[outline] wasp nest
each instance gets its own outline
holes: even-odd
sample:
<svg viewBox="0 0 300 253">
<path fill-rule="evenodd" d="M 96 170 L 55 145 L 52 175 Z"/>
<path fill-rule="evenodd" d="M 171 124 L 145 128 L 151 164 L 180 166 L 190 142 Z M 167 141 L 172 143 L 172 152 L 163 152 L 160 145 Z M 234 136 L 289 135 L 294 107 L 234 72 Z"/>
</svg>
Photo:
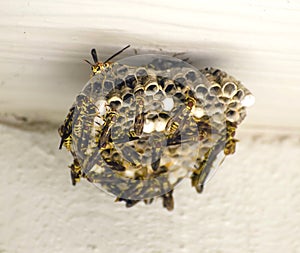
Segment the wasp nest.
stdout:
<svg viewBox="0 0 300 253">
<path fill-rule="evenodd" d="M 235 145 L 237 141 L 234 136 L 237 126 L 242 122 L 246 115 L 246 107 L 252 104 L 254 99 L 250 92 L 238 81 L 221 70 L 210 68 L 199 70 L 187 63 L 176 58 L 159 55 L 140 55 L 126 58 L 115 63 L 99 63 L 94 53 L 93 75 L 76 99 L 64 123 L 58 130 L 62 139 L 61 143 L 72 153 L 75 162 L 70 166 L 72 181 L 74 185 L 83 177 L 99 186 L 105 191 L 115 196 L 118 201 L 125 201 L 127 208 L 142 200 L 146 203 L 151 203 L 154 198 L 162 197 L 164 206 L 169 210 L 173 209 L 173 199 L 172 194 L 175 187 L 182 180 L 187 177 L 191 178 L 192 186 L 200 193 L 219 155 L 229 155 L 235 153 Z"/>
</svg>

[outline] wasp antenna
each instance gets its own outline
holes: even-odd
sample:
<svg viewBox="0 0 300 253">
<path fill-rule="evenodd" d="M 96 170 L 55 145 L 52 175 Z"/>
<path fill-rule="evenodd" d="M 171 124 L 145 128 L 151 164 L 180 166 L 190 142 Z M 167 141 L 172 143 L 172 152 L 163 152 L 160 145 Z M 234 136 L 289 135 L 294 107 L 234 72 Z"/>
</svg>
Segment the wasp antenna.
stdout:
<svg viewBox="0 0 300 253">
<path fill-rule="evenodd" d="M 98 59 L 96 50 L 94 47 L 91 51 L 91 53 L 94 63 L 97 64 L 98 63 Z"/>
<path fill-rule="evenodd" d="M 131 46 L 129 45 L 128 45 L 122 49 L 110 57 L 106 60 L 103 62 L 106 63 L 121 53 L 125 50 Z"/>
<path fill-rule="evenodd" d="M 91 66 L 93 66 L 93 64 L 89 61 L 85 59 L 83 60 Z"/>
</svg>

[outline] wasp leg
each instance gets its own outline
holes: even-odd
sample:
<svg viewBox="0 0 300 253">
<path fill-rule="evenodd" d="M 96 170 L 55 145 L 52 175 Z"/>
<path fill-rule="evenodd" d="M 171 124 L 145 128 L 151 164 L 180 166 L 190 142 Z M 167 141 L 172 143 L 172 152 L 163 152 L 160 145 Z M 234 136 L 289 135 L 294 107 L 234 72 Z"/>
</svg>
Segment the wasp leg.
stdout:
<svg viewBox="0 0 300 253">
<path fill-rule="evenodd" d="M 124 199 L 122 198 L 116 198 L 115 202 L 124 201 L 126 203 L 126 207 L 129 208 L 133 206 L 139 202 L 141 201 L 139 200 Z"/>
<path fill-rule="evenodd" d="M 71 170 L 70 170 L 72 185 L 74 185 L 74 186 L 79 182 L 82 175 L 82 172 L 81 167 L 77 159 L 75 158 L 73 162 L 69 167 Z"/>
<path fill-rule="evenodd" d="M 154 199 L 155 198 L 151 198 L 149 199 L 144 199 L 144 203 L 147 205 L 153 204 L 152 203 Z"/>
<path fill-rule="evenodd" d="M 173 194 L 173 190 L 171 190 L 171 191 L 163 195 L 162 194 L 163 202 L 163 207 L 167 209 L 168 211 L 172 211 L 174 208 L 174 202 L 172 194 Z"/>
</svg>

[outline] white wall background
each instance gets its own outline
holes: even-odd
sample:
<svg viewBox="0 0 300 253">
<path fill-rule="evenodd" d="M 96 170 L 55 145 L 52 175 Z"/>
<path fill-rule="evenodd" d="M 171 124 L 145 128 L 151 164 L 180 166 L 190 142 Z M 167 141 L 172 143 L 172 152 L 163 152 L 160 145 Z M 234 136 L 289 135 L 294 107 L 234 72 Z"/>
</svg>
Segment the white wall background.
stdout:
<svg viewBox="0 0 300 253">
<path fill-rule="evenodd" d="M 264 252 L 300 252 L 300 215 L 299 179 L 300 155 L 300 101 L 300 1 L 296 0 L 194 1 L 190 0 L 182 1 L 120 1 L 79 1 L 43 1 L 1 0 L 0 5 L 0 174 L 0 253 L 71 252 L 145 252 L 149 253 L 180 252 Z M 88 58 L 90 49 L 94 47 L 100 50 L 103 59 L 129 43 L 133 49 L 126 51 L 122 57 L 134 54 L 134 48 L 140 53 L 162 51 L 169 54 L 184 52 L 197 67 L 212 66 L 219 67 L 242 80 L 256 97 L 256 105 L 251 109 L 238 134 L 240 141 L 235 155 L 228 158 L 201 196 L 197 194 L 190 188 L 188 181 L 175 191 L 175 210 L 170 214 L 161 207 L 160 200 L 149 206 L 139 205 L 129 210 L 90 184 L 84 181 L 74 188 L 70 184 L 68 166 L 72 159 L 66 151 L 57 151 L 58 142 L 57 127 L 63 120 L 76 95 L 88 79 L 90 69 L 81 60 Z"/>
</svg>

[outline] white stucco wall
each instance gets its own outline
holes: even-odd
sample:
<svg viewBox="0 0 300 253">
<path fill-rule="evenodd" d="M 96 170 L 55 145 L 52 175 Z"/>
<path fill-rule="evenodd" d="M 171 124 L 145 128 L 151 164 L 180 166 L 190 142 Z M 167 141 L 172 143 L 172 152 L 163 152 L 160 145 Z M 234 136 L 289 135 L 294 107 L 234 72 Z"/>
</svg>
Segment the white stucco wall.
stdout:
<svg viewBox="0 0 300 253">
<path fill-rule="evenodd" d="M 74 252 L 78 253 L 101 252 L 145 252 L 149 253 L 168 252 L 273 252 L 299 252 L 300 248 L 299 236 L 300 206 L 299 190 L 300 136 L 284 136 L 260 134 L 241 133 L 236 155 L 227 158 L 222 167 L 209 183 L 202 195 L 197 194 L 187 181 L 175 190 L 175 210 L 171 213 L 162 208 L 160 199 L 148 207 L 141 203 L 127 210 L 122 203 L 115 203 L 113 199 L 91 184 L 83 181 L 75 187 L 71 185 L 67 165 L 72 161 L 66 151 L 57 150 L 58 140 L 56 130 L 53 126 L 44 126 L 40 129 L 23 130 L 5 125 L 0 125 L 1 134 L 0 175 L 2 180 L 0 187 L 0 252 L 18 253 L 29 252 L 33 253 Z"/>
<path fill-rule="evenodd" d="M 300 66 L 300 2 L 295 0 L 197 1 L 120 1 L 66 1 L 31 1 L 13 0 L 0 2 L 0 193 L 0 253 L 48 253 L 70 252 L 77 253 L 144 252 L 148 253 L 207 252 L 211 253 L 258 252 L 269 253 L 300 252 L 300 199 L 299 195 L 300 183 L 300 118 L 299 114 L 300 80 L 299 70 Z M 242 80 L 256 97 L 256 102 L 238 132 L 239 143 L 235 155 L 227 158 L 221 168 L 208 185 L 201 196 L 190 187 L 188 180 L 175 190 L 175 211 L 169 212 L 162 208 L 160 199 L 148 207 L 141 203 L 127 210 L 122 203 L 114 203 L 112 198 L 84 180 L 76 187 L 71 186 L 68 166 L 71 162 L 71 156 L 64 150 L 59 152 L 57 127 L 63 120 L 74 98 L 88 79 L 89 69 L 81 60 L 88 58 L 90 48 L 95 47 L 101 51 L 103 59 L 128 43 L 140 53 L 162 51 L 166 53 L 184 52 L 197 67 L 212 66 L 219 67 Z M 123 56 L 134 55 L 134 50 L 128 50 Z"/>
</svg>

